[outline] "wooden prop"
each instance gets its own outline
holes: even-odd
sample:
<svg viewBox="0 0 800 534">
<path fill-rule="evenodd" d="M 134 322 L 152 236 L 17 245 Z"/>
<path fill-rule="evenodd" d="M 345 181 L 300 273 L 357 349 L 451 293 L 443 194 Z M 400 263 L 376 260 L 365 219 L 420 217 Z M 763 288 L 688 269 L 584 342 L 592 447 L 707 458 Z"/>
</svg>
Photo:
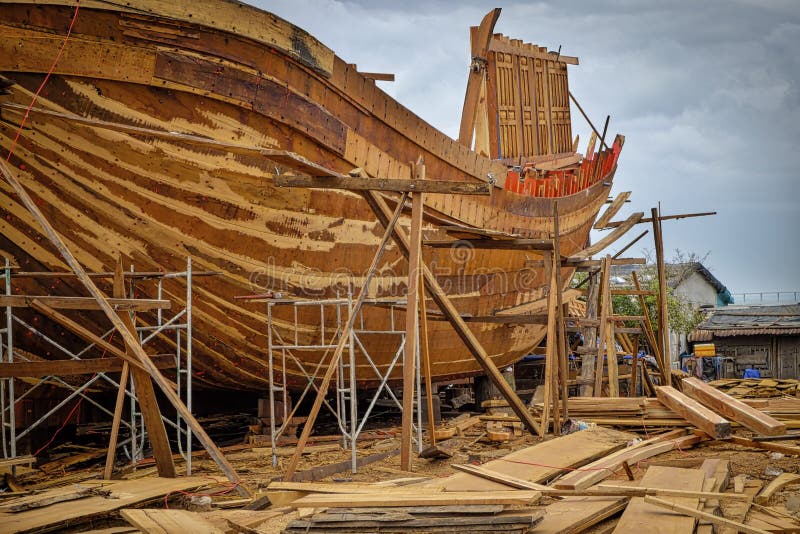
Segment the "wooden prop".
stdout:
<svg viewBox="0 0 800 534">
<path fill-rule="evenodd" d="M 667 371 L 662 353 L 656 337 L 654 333 L 650 316 L 647 305 L 642 292 L 637 273 L 634 271 L 632 274 L 632 279 L 636 291 L 640 293 L 638 296 L 643 315 L 643 324 L 645 333 L 648 339 L 648 343 L 651 349 L 654 353 L 655 358 L 658 363 L 662 386 L 663 385 L 669 384 L 667 377 Z M 646 373 L 646 366 L 642 366 Z"/>
<path fill-rule="evenodd" d="M 367 295 L 370 283 L 374 275 L 376 269 L 404 207 L 408 194 L 404 193 L 393 214 L 387 218 L 386 230 L 371 263 L 363 282 L 361 290 L 348 318 L 347 322 L 341 333 L 335 350 L 332 356 L 322 382 L 317 391 L 316 397 L 296 447 L 295 454 L 290 458 L 285 471 L 284 480 L 292 481 L 297 465 L 313 428 L 315 421 L 326 395 L 332 378 L 337 368 L 339 360 L 346 345 L 360 309 Z"/>
<path fill-rule="evenodd" d="M 436 445 L 432 379 L 427 322 L 427 308 L 425 300 L 425 294 L 424 283 L 421 276 L 418 276 L 419 295 L 420 305 L 420 346 L 422 363 L 424 368 L 425 380 L 426 401 L 428 418 L 428 429 L 430 445 L 434 446 Z M 420 255 L 420 265 L 423 259 Z"/>
<path fill-rule="evenodd" d="M 666 373 L 670 362 L 670 350 L 667 290 L 667 284 L 661 222 L 659 218 L 659 208 L 652 208 L 651 212 L 652 216 L 659 290 L 658 299 L 658 328 L 657 337 L 662 358 L 661 363 L 663 367 L 662 372 L 664 380 L 663 385 L 669 385 Z"/>
<path fill-rule="evenodd" d="M 558 375 L 560 386 L 559 394 L 561 402 L 561 416 L 565 421 L 569 418 L 567 401 L 568 397 L 568 371 L 567 358 L 568 348 L 564 317 L 565 309 L 563 299 L 563 280 L 561 271 L 560 234 L 560 225 L 557 200 L 553 206 L 553 237 L 552 241 L 553 255 L 553 268 L 555 272 L 557 305 L 556 310 L 556 323 L 558 347 L 557 355 L 558 369 Z M 561 431 L 560 420 L 558 426 L 554 427 L 555 434 L 560 435 Z"/>
<path fill-rule="evenodd" d="M 739 400 L 734 398 L 696 378 L 687 378 L 682 380 L 682 392 L 719 414 L 739 423 L 749 429 L 764 435 L 772 436 L 785 434 L 787 429 L 786 425 L 761 411 L 750 406 Z"/>
<path fill-rule="evenodd" d="M 567 260 L 575 262 L 585 260 L 605 249 L 620 238 L 643 217 L 643 212 L 638 212 L 631 215 L 623 224 L 618 227 L 607 236 L 581 251 L 569 256 Z"/>
<path fill-rule="evenodd" d="M 600 319 L 598 331 L 599 341 L 596 353 L 596 366 L 594 378 L 594 396 L 599 398 L 602 394 L 602 386 L 604 362 L 606 351 L 607 334 L 606 329 L 609 311 L 606 301 L 610 285 L 610 256 L 605 256 L 601 269 L 600 306 Z"/>
<path fill-rule="evenodd" d="M 631 195 L 631 191 L 626 191 L 619 194 L 612 202 L 605 211 L 598 219 L 593 226 L 594 229 L 600 229 L 605 227 L 608 222 L 617 214 L 627 201 Z"/>
<path fill-rule="evenodd" d="M 667 220 L 674 220 L 686 218 L 709 216 L 716 215 L 718 212 L 700 212 L 698 213 L 693 213 L 681 214 L 662 216 L 658 216 L 656 220 L 662 221 Z M 614 221 L 605 225 L 604 229 L 615 228 L 624 224 L 624 221 Z M 650 223 L 655 220 L 651 217 L 649 218 L 642 218 L 638 223 Z"/>
<path fill-rule="evenodd" d="M 660 402 L 708 434 L 716 439 L 727 438 L 730 434 L 730 425 L 729 421 L 705 407 L 693 399 L 685 395 L 671 386 L 661 386 L 656 388 L 657 397 Z"/>
<path fill-rule="evenodd" d="M 553 429 L 555 433 L 559 425 L 555 413 L 558 409 L 558 404 L 553 400 L 556 394 L 556 359 L 558 355 L 558 345 L 556 325 L 557 318 L 556 311 L 557 305 L 556 294 L 558 290 L 553 255 L 548 253 L 545 258 L 545 273 L 549 282 L 547 300 L 548 319 L 547 326 L 547 340 L 545 366 L 544 388 L 541 427 L 543 434 L 548 432 L 551 416 L 551 409 L 553 413 Z"/>
<path fill-rule="evenodd" d="M 408 260 L 407 301 L 403 362 L 403 385 L 400 464 L 402 470 L 411 471 L 411 448 L 414 406 L 415 373 L 416 367 L 419 329 L 419 270 L 421 258 L 422 221 L 423 211 L 423 193 L 417 192 L 412 195 L 411 234 L 411 248 Z M 425 179 L 425 167 L 421 157 L 413 167 L 416 181 L 421 181 Z"/>
<path fill-rule="evenodd" d="M 229 480 L 237 485 L 237 490 L 245 496 L 250 494 L 239 484 L 239 478 L 234 469 L 183 403 L 175 391 L 139 344 L 138 339 L 131 333 L 101 292 L 66 246 L 63 241 L 24 188 L 13 174 L 4 161 L 0 161 L 0 170 L 27 209 L 42 227 L 45 233 L 84 286 L 97 301 L 101 308 L 139 361 L 140 365 L 144 367 L 199 440 Z"/>
<path fill-rule="evenodd" d="M 466 324 L 427 266 L 422 263 L 422 271 L 426 288 L 434 301 L 453 326 L 456 332 L 487 375 L 507 401 L 512 409 L 531 432 L 542 435 L 538 425 L 531 414 L 513 390 L 505 380 L 497 367 Z M 367 192 L 364 196 L 385 228 L 389 223 L 389 216 L 391 212 L 383 198 L 372 192 Z M 393 230 L 393 235 L 399 249 L 407 258 L 410 254 L 410 247 L 408 238 L 403 231 L 395 226 Z"/>
</svg>

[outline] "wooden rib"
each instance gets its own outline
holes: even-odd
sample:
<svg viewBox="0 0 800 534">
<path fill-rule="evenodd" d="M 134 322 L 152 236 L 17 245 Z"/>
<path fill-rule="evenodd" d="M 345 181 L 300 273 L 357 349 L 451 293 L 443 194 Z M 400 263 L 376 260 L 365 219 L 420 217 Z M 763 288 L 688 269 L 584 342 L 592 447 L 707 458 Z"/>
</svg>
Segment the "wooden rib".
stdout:
<svg viewBox="0 0 800 534">
<path fill-rule="evenodd" d="M 630 197 L 631 193 L 630 191 L 626 191 L 620 193 L 612 202 L 605 211 L 598 219 L 592 228 L 599 229 L 604 228 L 611 219 L 613 217 L 618 213 Z"/>
<path fill-rule="evenodd" d="M 31 307 L 33 302 L 37 301 L 53 309 L 84 310 L 100 310 L 101 306 L 92 297 L 71 297 L 24 295 L 0 295 L 0 307 Z M 145 299 L 111 298 L 107 302 L 117 310 L 146 311 L 159 309 L 166 310 L 170 309 L 172 303 L 168 300 Z"/>
<path fill-rule="evenodd" d="M 621 237 L 636 224 L 637 224 L 644 215 L 643 212 L 638 212 L 631 215 L 623 224 L 618 227 L 608 235 L 591 246 L 577 253 L 570 255 L 567 259 L 571 262 L 576 262 L 585 260 L 597 253 L 603 250 Z"/>
<path fill-rule="evenodd" d="M 279 175 L 274 178 L 274 182 L 277 187 L 293 187 L 326 189 L 331 188 L 352 190 L 356 191 L 367 190 L 401 192 L 424 192 L 446 194 L 473 195 L 489 195 L 491 191 L 491 185 L 484 183 L 472 183 L 441 180 L 420 180 L 393 178 L 373 178 L 314 176 L 299 176 Z"/>
<path fill-rule="evenodd" d="M 72 360 L 18 361 L 0 364 L 0 378 L 19 378 L 28 377 L 33 378 L 51 376 L 67 376 L 98 373 L 119 372 L 123 370 L 123 366 L 129 364 L 115 357 L 113 358 L 92 358 Z M 154 364 L 161 369 L 170 369 L 175 367 L 174 356 L 166 355 L 152 356 Z"/>
</svg>

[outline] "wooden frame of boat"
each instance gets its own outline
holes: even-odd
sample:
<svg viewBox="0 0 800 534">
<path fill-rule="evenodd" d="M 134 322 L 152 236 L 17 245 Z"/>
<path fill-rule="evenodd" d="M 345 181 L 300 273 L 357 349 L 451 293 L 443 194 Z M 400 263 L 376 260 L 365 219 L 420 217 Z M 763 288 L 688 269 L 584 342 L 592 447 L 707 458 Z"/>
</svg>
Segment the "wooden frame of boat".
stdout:
<svg viewBox="0 0 800 534">
<path fill-rule="evenodd" d="M 429 177 L 425 199 L 423 229 L 427 240 L 440 241 L 464 234 L 488 241 L 472 247 L 457 239 L 451 247 L 423 247 L 424 263 L 459 315 L 487 316 L 528 303 L 542 302 L 549 284 L 543 269 L 525 263 L 538 253 L 533 243 L 553 238 L 555 204 L 558 209 L 560 256 L 584 260 L 589 231 L 609 192 L 624 138 L 600 139 L 600 150 L 577 155 L 571 133 L 566 68 L 577 59 L 491 33 L 499 10 L 473 30 L 473 63 L 468 86 L 460 143 L 447 137 L 385 94 L 376 84 L 304 31 L 271 14 L 230 0 L 198 0 L 191 2 L 83 0 L 78 13 L 70 0 L 0 0 L 0 74 L 10 82 L 0 101 L 0 147 L 7 152 L 19 178 L 79 260 L 88 270 L 110 270 L 120 253 L 147 270 L 174 270 L 188 253 L 198 268 L 225 274 L 196 281 L 194 358 L 198 381 L 213 387 L 260 390 L 266 385 L 264 313 L 233 297 L 269 289 L 296 296 L 335 296 L 345 285 L 358 286 L 383 231 L 373 214 L 376 200 L 392 209 L 411 178 L 411 162 L 423 156 Z M 64 265 L 12 191 L 0 185 L 0 250 L 25 270 L 63 270 Z M 477 322 L 470 330 L 495 366 L 504 366 L 523 356 L 545 336 L 545 324 Z M 429 322 L 428 334 L 435 344 L 430 371 L 436 379 L 481 373 L 484 369 L 466 353 L 461 336 L 443 321 Z M 369 289 L 371 296 L 406 294 L 407 269 L 399 246 L 390 243 Z M 317 187 L 278 188 L 278 182 L 316 186 L 322 168 L 345 180 L 354 167 L 385 183 L 370 205 L 355 191 Z M 395 348 L 375 338 L 368 347 L 378 366 L 386 365 Z M 65 278 L 58 291 L 65 296 L 82 295 L 80 285 Z M 378 328 L 387 322 L 387 310 L 374 307 L 367 319 Z M 48 294 L 44 281 L 20 281 L 30 294 Z M 489 184 L 492 195 L 452 195 L 440 191 L 483 191 Z M 565 287 L 575 270 L 567 264 L 558 283 Z M 164 286 L 169 299 L 181 302 L 180 290 Z M 307 364 L 316 366 L 324 354 L 307 352 Z M 358 367 L 358 378 L 369 377 L 372 369 Z M 515 239 L 529 247 L 496 243 Z M 34 99 L 51 66 L 53 74 Z M 310 323 L 301 335 L 312 335 L 316 327 Z M 407 213 L 398 222 L 401 229 L 409 225 Z"/>
</svg>

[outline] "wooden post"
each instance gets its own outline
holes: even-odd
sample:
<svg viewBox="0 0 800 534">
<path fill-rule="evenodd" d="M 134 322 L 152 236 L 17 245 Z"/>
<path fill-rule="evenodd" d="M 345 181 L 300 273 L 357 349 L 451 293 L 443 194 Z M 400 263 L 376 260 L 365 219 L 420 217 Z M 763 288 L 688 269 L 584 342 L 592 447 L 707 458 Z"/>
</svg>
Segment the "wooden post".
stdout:
<svg viewBox="0 0 800 534">
<path fill-rule="evenodd" d="M 630 384 L 630 388 L 628 393 L 628 397 L 635 397 L 636 393 L 638 378 L 638 355 L 639 339 L 639 335 L 636 335 L 633 342 L 632 349 L 631 376 Z"/>
<path fill-rule="evenodd" d="M 443 290 L 433 274 L 427 266 L 422 264 L 422 271 L 426 288 L 435 302 L 486 374 L 507 401 L 514 412 L 532 433 L 541 434 L 539 426 L 528 409 L 505 380 L 503 376 Z M 372 192 L 366 192 L 365 197 L 378 218 L 386 227 L 389 223 L 389 216 L 391 212 L 382 197 Z M 410 246 L 408 236 L 399 228 L 395 227 L 393 232 L 394 238 L 400 250 L 407 258 L 410 254 Z"/>
<path fill-rule="evenodd" d="M 427 316 L 424 283 L 421 276 L 421 270 L 420 268 L 418 282 L 419 287 L 420 309 L 421 313 L 420 322 L 420 338 L 421 358 L 424 369 L 426 384 L 425 382 L 427 404 L 428 422 L 429 441 L 431 446 L 436 445 L 434 411 L 432 396 L 433 396 L 432 378 L 427 325 Z M 420 266 L 422 263 L 422 258 L 420 254 Z"/>
<path fill-rule="evenodd" d="M 596 319 L 598 304 L 601 273 L 599 271 L 594 273 L 589 273 L 587 278 L 588 282 L 586 312 L 586 319 Z M 597 354 L 582 354 L 581 377 L 583 382 L 594 379 L 595 374 L 595 369 Z M 597 347 L 597 331 L 596 327 L 585 327 L 582 331 L 585 346 L 590 349 Z M 593 396 L 594 387 L 592 383 L 582 383 L 580 391 L 581 396 Z"/>
<path fill-rule="evenodd" d="M 651 212 L 653 221 L 653 227 L 655 246 L 659 287 L 658 302 L 658 338 L 660 342 L 661 362 L 660 361 L 662 385 L 670 385 L 669 377 L 671 373 L 668 367 L 671 365 L 667 292 L 667 282 L 666 278 L 662 228 L 659 208 L 652 208 Z"/>
<path fill-rule="evenodd" d="M 601 271 L 600 304 L 600 318 L 598 330 L 599 343 L 597 348 L 594 392 L 594 396 L 602 396 L 602 385 L 604 362 L 606 351 L 607 332 L 606 331 L 607 318 L 610 310 L 606 304 L 606 300 L 610 291 L 609 287 L 610 283 L 611 257 L 607 255 L 602 261 Z"/>
<path fill-rule="evenodd" d="M 348 318 L 346 325 L 340 333 L 340 337 L 320 386 L 317 391 L 314 403 L 308 416 L 294 453 L 287 465 L 284 477 L 284 481 L 291 481 L 296 470 L 300 457 L 307 442 L 337 366 L 349 338 L 360 309 L 368 293 L 369 286 L 381 258 L 403 209 L 408 196 L 406 192 L 401 198 L 395 211 L 386 224 L 386 230 L 371 263 L 363 283 L 361 290 Z"/>
<path fill-rule="evenodd" d="M 234 469 L 187 408 L 170 384 L 142 348 L 137 339 L 128 329 L 74 256 L 24 188 L 11 171 L 4 161 L 0 161 L 0 171 L 17 194 L 20 200 L 41 226 L 48 237 L 80 281 L 97 301 L 100 307 L 122 337 L 126 344 L 158 385 L 166 397 L 184 419 L 211 456 L 230 481 L 237 484 L 237 491 L 244 496 L 249 496 L 249 492 L 239 484 L 239 478 Z"/>
<path fill-rule="evenodd" d="M 619 397 L 619 383 L 617 357 L 615 334 L 615 322 L 610 320 L 607 324 L 607 334 L 606 347 L 607 357 L 609 392 L 609 397 Z M 610 304 L 610 298 L 609 297 L 609 310 L 614 306 Z"/>
<path fill-rule="evenodd" d="M 408 264 L 407 301 L 403 363 L 403 386 L 400 465 L 402 470 L 411 471 L 411 447 L 414 405 L 414 390 L 416 363 L 417 345 L 419 329 L 419 316 L 418 312 L 419 298 L 418 292 L 419 284 L 419 274 L 423 204 L 423 193 L 415 192 L 412 196 L 411 234 L 411 246 Z M 413 166 L 415 178 L 420 181 L 425 179 L 425 167 L 421 158 Z"/>
<path fill-rule="evenodd" d="M 552 253 L 546 252 L 544 256 L 545 275 L 548 282 L 547 309 L 547 340 L 545 365 L 544 389 L 541 428 L 543 433 L 548 433 L 551 408 L 554 413 L 557 407 L 553 401 L 554 397 L 555 369 L 557 353 L 557 335 L 556 322 L 557 318 L 556 309 L 557 304 L 555 292 L 555 275 L 554 262 Z M 554 417 L 554 433 L 556 426 Z"/>
<path fill-rule="evenodd" d="M 554 228 L 552 244 L 553 248 L 553 266 L 555 271 L 557 308 L 556 313 L 556 322 L 558 343 L 557 350 L 558 374 L 560 383 L 558 393 L 561 402 L 560 415 L 563 420 L 568 420 L 568 367 L 567 362 L 568 354 L 568 348 L 564 320 L 563 285 L 561 266 L 560 243 L 560 227 L 558 209 L 558 203 L 556 200 L 553 207 L 553 222 Z M 559 425 L 554 427 L 554 433 L 560 436 L 560 420 Z"/>
</svg>

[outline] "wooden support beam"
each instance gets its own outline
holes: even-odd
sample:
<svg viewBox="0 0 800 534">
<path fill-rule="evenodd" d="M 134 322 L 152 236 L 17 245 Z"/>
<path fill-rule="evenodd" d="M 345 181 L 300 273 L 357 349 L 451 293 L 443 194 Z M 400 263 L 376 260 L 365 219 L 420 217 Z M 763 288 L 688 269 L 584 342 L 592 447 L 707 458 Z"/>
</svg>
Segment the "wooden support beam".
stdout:
<svg viewBox="0 0 800 534">
<path fill-rule="evenodd" d="M 583 382 L 580 391 L 580 395 L 586 397 L 593 396 L 594 388 L 594 378 L 596 363 L 596 358 L 597 332 L 596 327 L 589 324 L 583 323 L 582 328 L 583 337 L 586 348 L 595 350 L 594 354 L 588 354 L 582 357 L 580 377 Z M 586 302 L 586 316 L 585 321 L 595 321 L 597 316 L 599 293 L 601 281 L 600 280 L 601 276 L 597 273 L 593 273 L 588 276 L 589 284 Z"/>
<path fill-rule="evenodd" d="M 456 332 L 465 344 L 472 355 L 509 404 L 512 409 L 531 432 L 541 435 L 539 427 L 532 415 L 504 378 L 486 351 L 464 321 L 428 267 L 422 263 L 422 269 L 426 289 L 436 304 L 452 324 Z M 386 227 L 389 223 L 391 212 L 383 198 L 372 192 L 366 192 L 365 197 L 382 224 Z M 393 231 L 394 238 L 401 252 L 408 257 L 410 253 L 410 246 L 408 237 L 402 229 L 395 227 Z"/>
<path fill-rule="evenodd" d="M 669 321 L 667 291 L 667 283 L 663 245 L 663 238 L 661 225 L 659 217 L 659 208 L 652 208 L 651 212 L 652 214 L 656 259 L 657 274 L 659 287 L 658 302 L 658 328 L 657 337 L 662 359 L 661 363 L 663 379 L 663 385 L 670 384 L 667 373 L 670 366 L 671 359 L 669 333 Z"/>
<path fill-rule="evenodd" d="M 431 447 L 436 445 L 434 412 L 433 399 L 433 390 L 431 364 L 429 349 L 429 343 L 427 323 L 427 308 L 425 300 L 425 293 L 424 282 L 422 278 L 420 269 L 418 272 L 418 279 L 420 307 L 420 355 L 424 369 L 427 412 L 429 440 Z M 420 255 L 420 266 L 422 262 L 422 258 Z"/>
<path fill-rule="evenodd" d="M 84 269 L 66 246 L 51 224 L 43 215 L 36 204 L 4 161 L 0 161 L 0 171 L 17 194 L 23 204 L 42 227 L 47 236 L 88 291 L 99 303 L 103 311 L 138 359 L 139 366 L 144 366 L 159 386 L 166 397 L 184 419 L 195 435 L 230 481 L 237 485 L 237 490 L 245 496 L 249 495 L 246 489 L 239 485 L 239 478 L 234 469 L 186 407 L 172 387 L 139 344 L 136 336 L 132 335 L 103 294 L 87 275 Z"/>
<path fill-rule="evenodd" d="M 568 260 L 576 262 L 582 261 L 587 259 L 603 250 L 623 236 L 631 228 L 640 221 L 644 214 L 641 212 L 636 212 L 629 217 L 623 224 L 616 228 L 609 234 L 592 245 L 580 251 L 569 256 Z"/>
<path fill-rule="evenodd" d="M 26 377 L 33 378 L 51 376 L 69 376 L 98 373 L 121 372 L 126 362 L 114 357 L 109 358 L 100 358 L 61 360 L 53 360 L 24 362 L 16 361 L 12 363 L 0 363 L 0 378 L 21 378 Z M 150 357 L 158 369 L 169 369 L 175 367 L 174 355 L 159 355 Z"/>
<path fill-rule="evenodd" d="M 643 218 L 637 222 L 638 224 L 645 223 L 650 223 L 656 220 L 663 221 L 666 220 L 674 220 L 686 218 L 709 216 L 715 215 L 718 213 L 714 211 L 712 212 L 705 212 L 681 214 L 662 216 L 658 216 L 655 220 L 653 217 L 649 218 Z M 613 221 L 605 225 L 604 229 L 609 229 L 618 227 L 624 224 L 627 221 Z"/>
<path fill-rule="evenodd" d="M 691 398 L 685 395 L 671 386 L 661 386 L 656 388 L 657 397 L 660 402 L 685 419 L 714 438 L 718 439 L 727 438 L 730 434 L 730 422 L 721 416 L 710 410 Z"/>
<path fill-rule="evenodd" d="M 558 344 L 557 356 L 558 368 L 558 376 L 560 387 L 558 392 L 561 402 L 561 416 L 565 422 L 569 418 L 567 401 L 568 397 L 568 370 L 567 357 L 568 349 L 564 318 L 563 288 L 564 284 L 561 271 L 560 234 L 560 223 L 558 209 L 558 201 L 555 201 L 553 207 L 553 238 L 552 242 L 553 254 L 553 268 L 555 272 L 557 305 L 556 312 L 556 332 Z M 558 420 L 558 427 L 553 429 L 556 435 L 561 435 L 561 427 L 560 420 Z"/>
<path fill-rule="evenodd" d="M 765 435 L 772 436 L 785 434 L 787 429 L 786 425 L 767 414 L 746 404 L 738 399 L 734 398 L 696 378 L 687 378 L 682 380 L 682 392 L 721 415 L 740 424 L 753 431 Z"/>
<path fill-rule="evenodd" d="M 445 248 L 466 246 L 475 249 L 500 250 L 524 250 L 545 251 L 553 249 L 552 241 L 548 240 L 530 239 L 461 239 L 457 240 L 427 240 L 422 244 L 434 248 Z"/>
<path fill-rule="evenodd" d="M 410 254 L 408 260 L 407 301 L 405 332 L 405 339 L 403 355 L 403 385 L 400 465 L 402 470 L 412 471 L 411 449 L 414 407 L 415 373 L 416 368 L 419 327 L 419 315 L 418 311 L 419 301 L 418 291 L 419 287 L 421 254 L 423 205 L 424 200 L 422 192 L 415 192 L 412 196 L 412 207 L 410 237 Z M 425 181 L 425 166 L 421 157 L 413 166 L 414 177 L 416 181 Z"/>
<path fill-rule="evenodd" d="M 650 317 L 649 311 L 644 298 L 643 294 L 638 295 L 641 309 L 643 314 L 642 319 L 642 324 L 651 349 L 655 358 L 658 363 L 662 386 L 670 383 L 667 379 L 667 369 L 665 368 L 664 361 L 658 341 L 653 331 L 652 323 Z M 632 272 L 632 279 L 635 289 L 641 292 L 641 287 L 639 282 L 637 272 Z"/>
<path fill-rule="evenodd" d="M 350 336 L 351 331 L 359 314 L 360 309 L 367 295 L 370 283 L 388 243 L 408 197 L 408 193 L 404 193 L 393 214 L 387 217 L 386 229 L 367 272 L 357 299 L 353 306 L 346 324 L 340 333 L 340 337 L 317 392 L 314 403 L 310 411 L 297 444 L 295 452 L 286 465 L 284 477 L 284 481 L 292 481 L 296 469 L 304 448 L 309 438 L 318 414 L 321 408 L 339 361 Z"/>
<path fill-rule="evenodd" d="M 598 327 L 599 343 L 597 347 L 597 351 L 594 388 L 593 392 L 595 397 L 601 396 L 602 390 L 602 384 L 607 337 L 606 327 L 610 310 L 606 302 L 610 286 L 610 280 L 611 260 L 608 254 L 603 260 L 603 264 L 601 268 L 600 305 L 600 318 Z"/>
<path fill-rule="evenodd" d="M 0 307 L 31 307 L 33 300 L 44 304 L 53 309 L 86 310 L 101 310 L 101 307 L 93 297 L 36 296 L 30 295 L 0 295 Z M 168 300 L 112 298 L 107 300 L 110 306 L 118 310 L 141 311 L 147 311 L 159 309 L 166 310 L 170 309 L 172 303 Z"/>
<path fill-rule="evenodd" d="M 728 439 L 734 443 L 744 446 L 777 452 L 787 455 L 800 456 L 800 447 L 778 444 L 770 442 L 757 441 L 737 436 L 730 436 Z"/>
<path fill-rule="evenodd" d="M 446 194 L 473 195 L 489 195 L 492 186 L 487 183 L 476 183 L 441 180 L 421 180 L 393 178 L 367 178 L 348 176 L 312 176 L 300 175 L 296 176 L 284 175 L 274 176 L 274 183 L 276 187 L 330 188 L 360 191 L 424 192 Z"/>
<path fill-rule="evenodd" d="M 462 145 L 471 148 L 472 144 L 481 89 L 486 77 L 486 60 L 495 25 L 501 12 L 501 8 L 495 8 L 485 15 L 477 29 L 471 35 L 471 55 L 474 59 L 470 69 L 462 112 L 458 141 Z"/>
<path fill-rule="evenodd" d="M 614 322 L 608 322 L 607 326 L 606 341 L 606 348 L 608 372 L 609 394 L 610 397 L 619 397 L 619 376 L 617 358 L 617 354 L 615 337 Z"/>
<path fill-rule="evenodd" d="M 593 132 L 597 137 L 601 139 L 601 149 L 604 148 L 608 149 L 609 148 L 605 142 L 604 138 L 596 128 L 577 100 L 571 92 L 568 92 L 569 96 L 591 128 Z"/>
<path fill-rule="evenodd" d="M 649 230 L 645 230 L 618 251 L 612 256 L 612 260 L 618 258 L 635 244 L 649 233 Z"/>
<path fill-rule="evenodd" d="M 391 81 L 391 82 L 395 81 L 395 73 L 387 73 L 365 72 L 360 72 L 359 70 L 359 74 L 368 79 L 379 81 Z"/>
<path fill-rule="evenodd" d="M 543 394 L 541 418 L 541 427 L 543 435 L 547 433 L 550 425 L 551 411 L 553 412 L 553 426 L 555 434 L 557 426 L 555 412 L 559 409 L 555 400 L 556 381 L 557 349 L 558 343 L 556 326 L 557 318 L 556 314 L 557 302 L 556 298 L 557 288 L 556 273 L 552 254 L 548 253 L 545 256 L 545 276 L 548 281 L 547 308 L 548 315 L 546 341 L 545 371 L 543 385 Z"/>
<path fill-rule="evenodd" d="M 620 210 L 628 200 L 631 194 L 631 191 L 626 191 L 619 194 L 606 209 L 604 213 L 598 218 L 593 227 L 595 229 L 604 228 L 607 224 Z"/>
</svg>

